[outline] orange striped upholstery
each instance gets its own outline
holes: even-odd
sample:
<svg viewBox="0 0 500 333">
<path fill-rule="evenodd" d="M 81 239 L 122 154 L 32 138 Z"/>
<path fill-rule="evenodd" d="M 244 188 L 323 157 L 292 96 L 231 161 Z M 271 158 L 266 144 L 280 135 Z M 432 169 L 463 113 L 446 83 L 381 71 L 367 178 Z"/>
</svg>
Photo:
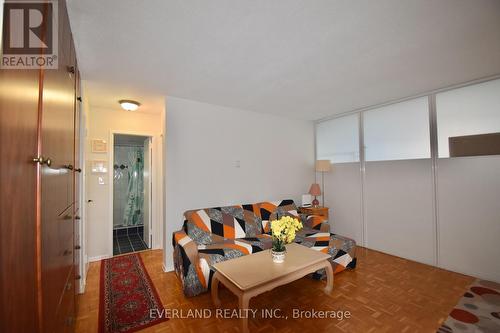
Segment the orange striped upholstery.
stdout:
<svg viewBox="0 0 500 333">
<path fill-rule="evenodd" d="M 351 239 L 330 233 L 330 227 L 328 223 L 323 217 L 299 215 L 292 199 L 273 202 L 267 202 L 192 210 L 184 212 L 184 222 L 183 229 L 173 234 L 174 258 L 175 269 L 181 280 L 185 295 L 192 296 L 205 292 L 210 288 L 210 282 L 214 271 L 212 267 L 214 263 L 261 251 L 266 249 L 270 249 L 272 245 L 272 239 L 270 235 L 270 221 L 274 220 L 286 215 L 290 215 L 301 219 L 304 226 L 297 234 L 294 242 L 331 255 L 331 263 L 335 274 L 347 268 L 354 268 L 356 263 L 355 252 L 356 243 Z M 324 271 L 320 271 L 314 274 L 320 278 L 324 276 Z"/>
</svg>

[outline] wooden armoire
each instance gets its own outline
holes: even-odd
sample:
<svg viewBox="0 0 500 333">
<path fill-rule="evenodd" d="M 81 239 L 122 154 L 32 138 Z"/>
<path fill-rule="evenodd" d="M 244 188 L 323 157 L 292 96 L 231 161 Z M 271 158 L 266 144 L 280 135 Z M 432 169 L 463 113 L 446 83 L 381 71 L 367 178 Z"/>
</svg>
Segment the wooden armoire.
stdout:
<svg viewBox="0 0 500 333">
<path fill-rule="evenodd" d="M 81 165 L 79 158 L 80 81 L 74 45 L 65 0 L 53 2 L 58 8 L 58 69 L 1 69 L 0 74 L 0 181 L 0 331 L 5 333 L 66 332 L 74 331 L 76 308 L 76 287 L 79 277 L 77 271 L 80 244 L 78 244 L 79 176 Z"/>
</svg>

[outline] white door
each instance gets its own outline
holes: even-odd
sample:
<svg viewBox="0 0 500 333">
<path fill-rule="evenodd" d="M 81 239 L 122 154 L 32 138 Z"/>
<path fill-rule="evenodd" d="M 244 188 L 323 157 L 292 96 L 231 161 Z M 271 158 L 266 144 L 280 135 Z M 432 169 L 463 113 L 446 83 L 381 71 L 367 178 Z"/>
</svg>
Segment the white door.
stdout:
<svg viewBox="0 0 500 333">
<path fill-rule="evenodd" d="M 148 248 L 152 248 L 152 235 L 151 231 L 152 227 L 151 219 L 152 213 L 151 205 L 152 199 L 152 138 L 147 138 L 144 143 L 144 216 L 144 233 L 143 237 L 146 244 Z"/>
</svg>

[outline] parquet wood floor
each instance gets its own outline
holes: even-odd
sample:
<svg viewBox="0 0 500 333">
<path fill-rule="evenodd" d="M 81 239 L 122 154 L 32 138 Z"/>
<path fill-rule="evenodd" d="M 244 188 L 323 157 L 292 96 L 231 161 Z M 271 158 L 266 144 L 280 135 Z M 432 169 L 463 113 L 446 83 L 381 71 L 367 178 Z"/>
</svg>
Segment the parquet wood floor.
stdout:
<svg viewBox="0 0 500 333">
<path fill-rule="evenodd" d="M 342 272 L 335 276 L 333 292 L 328 296 L 323 293 L 324 282 L 305 278 L 253 298 L 250 302 L 250 308 L 260 310 L 268 308 L 281 310 L 281 314 L 288 315 L 288 319 L 264 318 L 260 315 L 249 319 L 249 332 L 429 332 L 435 332 L 457 302 L 474 278 L 407 260 L 364 248 L 357 247 L 358 265 L 355 270 Z M 175 273 L 162 271 L 162 250 L 141 252 L 144 263 L 166 309 L 183 309 L 185 315 L 189 309 L 210 309 L 215 314 L 209 293 L 190 298 L 184 297 Z M 76 333 L 98 333 L 99 289 L 99 276 L 100 262 L 90 264 L 85 294 L 80 295 L 78 314 L 76 324 Z M 214 314 L 210 319 L 184 319 L 174 318 L 141 331 L 153 333 L 176 332 L 239 332 L 239 319 L 228 319 L 216 318 Z M 349 311 L 352 316 L 348 319 L 292 319 L 294 308 L 303 310 L 342 311 Z M 221 286 L 220 297 L 224 308 L 237 309 L 237 298 Z"/>
</svg>

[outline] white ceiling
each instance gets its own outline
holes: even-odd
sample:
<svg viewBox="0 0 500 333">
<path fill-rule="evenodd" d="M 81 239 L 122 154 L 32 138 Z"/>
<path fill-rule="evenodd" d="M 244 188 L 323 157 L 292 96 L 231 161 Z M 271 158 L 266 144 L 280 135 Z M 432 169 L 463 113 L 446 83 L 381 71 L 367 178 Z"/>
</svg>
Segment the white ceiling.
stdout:
<svg viewBox="0 0 500 333">
<path fill-rule="evenodd" d="M 122 99 L 128 99 L 140 102 L 141 104 L 138 110 L 132 112 L 149 113 L 159 114 L 165 109 L 165 98 L 163 94 L 155 93 L 146 90 L 135 84 L 133 80 L 126 82 L 113 82 L 111 75 L 108 80 L 101 79 L 95 81 L 83 80 L 84 93 L 90 105 L 113 110 L 119 110 L 125 112 L 130 112 L 122 109 L 118 101 Z"/>
<path fill-rule="evenodd" d="M 110 94 L 96 98 L 100 87 L 88 93 L 93 104 L 103 104 L 123 98 L 126 91 L 148 92 L 147 98 L 168 95 L 237 108 L 307 119 L 314 119 L 475 79 L 500 73 L 500 0 L 377 0 L 352 1 L 348 0 L 143 0 L 67 0 L 82 76 L 92 85 L 108 86 Z M 115 90 L 124 92 L 113 96 Z"/>
</svg>

